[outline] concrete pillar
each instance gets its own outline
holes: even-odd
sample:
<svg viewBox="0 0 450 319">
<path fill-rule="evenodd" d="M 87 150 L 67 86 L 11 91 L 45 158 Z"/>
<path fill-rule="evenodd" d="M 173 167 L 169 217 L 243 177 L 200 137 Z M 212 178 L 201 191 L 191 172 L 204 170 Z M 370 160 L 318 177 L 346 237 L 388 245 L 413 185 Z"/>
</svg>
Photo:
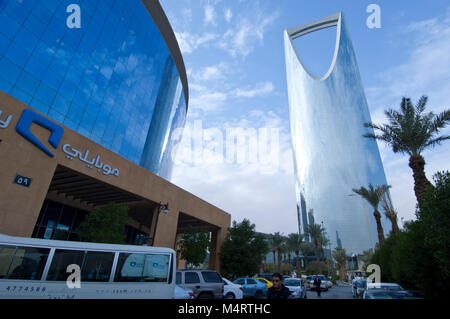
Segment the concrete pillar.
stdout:
<svg viewBox="0 0 450 319">
<path fill-rule="evenodd" d="M 218 271 L 220 274 L 220 249 L 225 239 L 226 234 L 226 230 L 221 228 L 218 229 L 211 232 L 211 243 L 210 250 L 209 269 Z"/>
</svg>

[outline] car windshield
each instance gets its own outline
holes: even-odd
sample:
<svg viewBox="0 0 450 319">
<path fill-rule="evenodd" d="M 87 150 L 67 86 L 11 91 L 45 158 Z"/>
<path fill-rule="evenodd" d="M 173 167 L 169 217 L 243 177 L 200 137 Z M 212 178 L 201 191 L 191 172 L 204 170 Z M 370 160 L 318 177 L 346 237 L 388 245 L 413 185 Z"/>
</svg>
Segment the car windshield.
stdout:
<svg viewBox="0 0 450 319">
<path fill-rule="evenodd" d="M 298 280 L 285 280 L 284 285 L 287 286 L 300 286 L 300 281 Z"/>
<path fill-rule="evenodd" d="M 404 290 L 398 285 L 385 285 L 381 284 L 379 285 L 375 285 L 370 287 L 370 289 L 378 290 L 391 291 L 400 291 Z"/>
<path fill-rule="evenodd" d="M 400 291 L 395 291 L 381 290 L 379 291 L 373 292 L 368 295 L 370 297 L 368 298 L 379 299 L 404 299 L 409 297 L 409 295 Z"/>
<path fill-rule="evenodd" d="M 266 283 L 267 282 L 263 279 L 258 279 L 258 281 L 262 283 Z"/>
<path fill-rule="evenodd" d="M 325 279 L 326 278 L 322 275 L 317 276 L 319 277 L 321 281 L 324 281 Z M 313 280 L 317 277 L 315 276 L 314 276 L 310 279 Z"/>
<path fill-rule="evenodd" d="M 356 282 L 356 286 L 359 288 L 366 288 L 367 284 L 367 281 L 365 280 L 360 280 Z"/>
</svg>

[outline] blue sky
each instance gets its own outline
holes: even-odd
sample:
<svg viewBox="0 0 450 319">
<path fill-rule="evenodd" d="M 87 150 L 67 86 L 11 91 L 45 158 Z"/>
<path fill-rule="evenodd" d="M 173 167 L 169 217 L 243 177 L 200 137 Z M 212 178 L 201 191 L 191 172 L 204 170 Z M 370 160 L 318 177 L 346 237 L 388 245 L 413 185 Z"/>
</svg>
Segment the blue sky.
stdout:
<svg viewBox="0 0 450 319">
<path fill-rule="evenodd" d="M 160 0 L 176 35 L 185 61 L 190 89 L 190 104 L 186 128 L 191 129 L 195 121 L 201 120 L 203 128 L 225 133 L 226 128 L 277 128 L 279 132 L 279 155 L 276 169 L 267 170 L 261 163 L 221 163 L 208 156 L 197 162 L 182 162 L 186 154 L 179 150 L 172 181 L 183 188 L 230 213 L 234 221 L 248 218 L 255 224 L 258 231 L 288 233 L 297 231 L 296 206 L 290 136 L 287 92 L 283 42 L 283 30 L 313 21 L 340 11 L 344 12 L 354 46 L 373 122 L 380 123 L 385 121 L 383 110 L 387 108 L 397 108 L 403 95 L 410 97 L 415 101 L 423 94 L 429 95 L 429 110 L 436 112 L 449 108 L 450 76 L 450 5 L 447 0 L 409 1 L 356 1 L 334 0 L 311 1 L 291 0 L 268 1 L 216 0 Z M 388 183 L 392 186 L 391 193 L 400 218 L 407 220 L 414 219 L 415 205 L 412 176 L 406 156 L 395 154 L 384 145 L 379 144 Z M 318 75 L 326 72 L 330 64 L 335 44 L 335 31 L 331 28 L 314 34 L 296 43 L 300 55 L 308 68 Z M 427 175 L 430 180 L 433 173 L 439 170 L 449 169 L 450 141 L 438 148 L 424 153 Z M 369 29 L 365 23 L 369 15 L 365 9 L 373 2 L 381 7 L 381 29 Z M 448 128 L 441 133 L 450 134 Z"/>
</svg>

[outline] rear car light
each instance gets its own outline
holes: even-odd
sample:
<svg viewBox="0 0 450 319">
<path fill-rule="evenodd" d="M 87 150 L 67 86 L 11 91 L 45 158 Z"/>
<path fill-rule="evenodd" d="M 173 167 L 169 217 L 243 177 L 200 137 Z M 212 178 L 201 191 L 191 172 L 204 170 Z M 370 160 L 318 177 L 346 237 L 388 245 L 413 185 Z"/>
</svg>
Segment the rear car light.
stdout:
<svg viewBox="0 0 450 319">
<path fill-rule="evenodd" d="M 242 286 L 240 286 L 239 289 L 242 290 L 243 290 Z"/>
<path fill-rule="evenodd" d="M 224 285 L 222 285 L 222 295 L 224 292 Z"/>
<path fill-rule="evenodd" d="M 194 295 L 192 292 L 189 292 L 189 297 L 190 295 L 191 299 L 194 299 L 195 296 Z"/>
</svg>

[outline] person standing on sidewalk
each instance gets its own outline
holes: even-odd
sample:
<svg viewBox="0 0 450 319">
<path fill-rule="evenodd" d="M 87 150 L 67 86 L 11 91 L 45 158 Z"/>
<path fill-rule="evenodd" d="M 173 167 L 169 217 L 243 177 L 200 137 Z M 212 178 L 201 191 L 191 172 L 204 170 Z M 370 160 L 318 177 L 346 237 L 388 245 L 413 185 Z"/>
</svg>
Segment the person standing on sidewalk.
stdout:
<svg viewBox="0 0 450 319">
<path fill-rule="evenodd" d="M 319 298 L 320 297 L 321 291 L 321 279 L 320 279 L 318 274 L 317 273 L 314 279 L 314 283 L 313 284 L 315 288 L 317 290 L 317 294 Z"/>
</svg>

